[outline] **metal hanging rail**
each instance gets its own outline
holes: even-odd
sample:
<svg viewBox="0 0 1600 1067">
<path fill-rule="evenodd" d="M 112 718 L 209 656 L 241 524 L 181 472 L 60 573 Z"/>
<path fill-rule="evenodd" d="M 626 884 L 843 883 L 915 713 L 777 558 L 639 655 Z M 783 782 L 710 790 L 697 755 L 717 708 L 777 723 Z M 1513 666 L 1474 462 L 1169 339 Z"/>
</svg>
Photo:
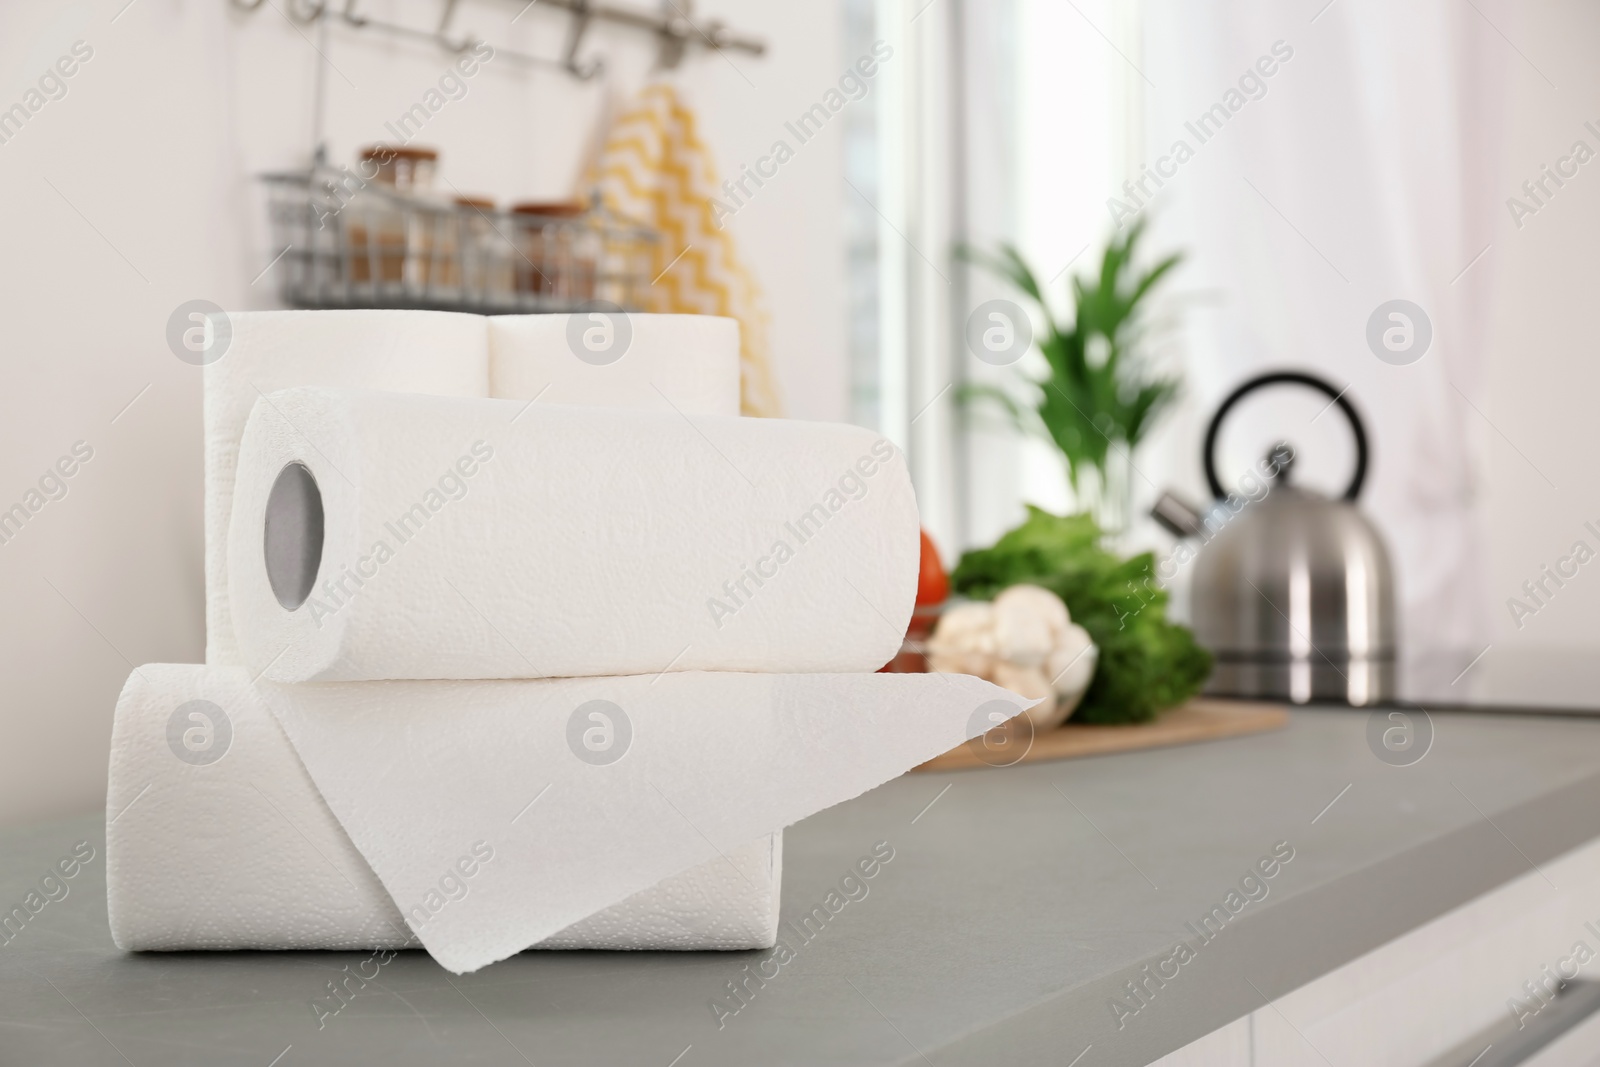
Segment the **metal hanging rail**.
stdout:
<svg viewBox="0 0 1600 1067">
<path fill-rule="evenodd" d="M 733 31 L 718 19 L 699 24 L 691 16 L 693 0 L 662 0 L 660 15 L 636 8 L 586 0 L 521 0 L 524 10 L 536 6 L 563 10 L 571 16 L 563 56 L 558 59 L 496 47 L 495 55 L 524 65 L 559 69 L 580 80 L 589 80 L 604 72 L 604 59 L 597 57 L 581 62 L 577 56 L 589 27 L 598 20 L 649 31 L 658 38 L 658 65 L 666 70 L 676 68 L 689 48 L 742 52 L 757 56 L 765 54 L 767 44 L 761 39 Z M 471 34 L 453 38 L 449 29 L 459 0 L 444 0 L 437 27 L 432 31 L 372 18 L 359 12 L 359 0 L 346 0 L 340 11 L 334 12 L 330 0 L 286 0 L 289 18 L 304 24 L 334 18 L 353 28 L 378 30 L 406 38 L 429 41 L 455 55 L 472 49 L 481 41 Z M 253 12 L 267 0 L 230 0 L 234 8 Z"/>
</svg>

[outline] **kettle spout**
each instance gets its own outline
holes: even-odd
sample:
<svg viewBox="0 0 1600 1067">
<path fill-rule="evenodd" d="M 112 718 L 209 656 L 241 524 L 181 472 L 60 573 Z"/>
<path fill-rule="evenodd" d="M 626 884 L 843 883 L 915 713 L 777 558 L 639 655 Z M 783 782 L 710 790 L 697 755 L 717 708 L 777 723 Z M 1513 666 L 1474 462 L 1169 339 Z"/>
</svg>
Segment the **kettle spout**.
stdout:
<svg viewBox="0 0 1600 1067">
<path fill-rule="evenodd" d="M 1152 507 L 1150 513 L 1151 517 L 1164 528 L 1179 538 L 1186 538 L 1199 535 L 1204 529 L 1204 519 L 1200 511 L 1170 491 L 1164 491 Z"/>
</svg>

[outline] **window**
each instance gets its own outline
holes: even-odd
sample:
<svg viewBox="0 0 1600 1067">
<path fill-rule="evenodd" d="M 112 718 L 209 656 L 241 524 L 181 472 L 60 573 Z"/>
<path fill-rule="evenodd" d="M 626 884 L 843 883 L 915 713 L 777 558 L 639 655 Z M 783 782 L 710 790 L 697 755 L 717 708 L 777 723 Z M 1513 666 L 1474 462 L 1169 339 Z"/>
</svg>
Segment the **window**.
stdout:
<svg viewBox="0 0 1600 1067">
<path fill-rule="evenodd" d="M 1051 297 L 1065 300 L 1069 274 L 1091 263 L 1113 225 L 1105 202 L 1138 167 L 1143 80 L 1135 65 L 1139 50 L 1138 0 L 843 0 L 846 55 L 862 54 L 879 38 L 895 49 L 865 107 L 852 110 L 845 132 L 846 227 L 853 419 L 882 431 L 908 450 L 925 522 L 948 558 L 971 544 L 986 543 L 1020 519 L 1024 500 L 1060 509 L 1070 506 L 1062 464 L 1052 447 L 1018 437 L 989 409 L 961 403 L 963 384 L 1011 378 L 1017 371 L 980 364 L 964 347 L 965 319 L 985 299 L 1014 296 L 1007 286 L 954 254 L 960 243 L 986 250 L 1013 243 L 1046 279 Z"/>
</svg>

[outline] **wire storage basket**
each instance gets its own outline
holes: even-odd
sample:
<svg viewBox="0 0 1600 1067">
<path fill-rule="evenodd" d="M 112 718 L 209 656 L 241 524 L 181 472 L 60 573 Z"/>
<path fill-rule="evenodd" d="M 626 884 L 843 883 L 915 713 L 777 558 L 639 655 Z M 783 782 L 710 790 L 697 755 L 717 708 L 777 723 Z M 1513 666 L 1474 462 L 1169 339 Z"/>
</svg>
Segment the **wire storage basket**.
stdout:
<svg viewBox="0 0 1600 1067">
<path fill-rule="evenodd" d="M 608 213 L 599 203 L 528 205 L 501 212 L 484 202 L 463 199 L 452 201 L 403 191 L 381 182 L 362 180 L 350 171 L 316 166 L 308 170 L 264 174 L 274 248 L 283 249 L 278 265 L 283 301 L 296 308 L 406 308 L 467 311 L 487 314 L 568 311 L 603 301 L 631 311 L 643 308 L 656 234 Z"/>
</svg>

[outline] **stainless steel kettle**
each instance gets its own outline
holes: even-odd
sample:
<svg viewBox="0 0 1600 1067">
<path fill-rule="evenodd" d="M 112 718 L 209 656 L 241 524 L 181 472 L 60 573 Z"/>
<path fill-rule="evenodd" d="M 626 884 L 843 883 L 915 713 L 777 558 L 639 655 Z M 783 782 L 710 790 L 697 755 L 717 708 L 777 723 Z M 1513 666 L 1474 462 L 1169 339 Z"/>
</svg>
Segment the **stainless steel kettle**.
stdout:
<svg viewBox="0 0 1600 1067">
<path fill-rule="evenodd" d="M 1207 482 L 1218 503 L 1202 515 L 1169 492 L 1158 501 L 1151 516 L 1178 536 L 1199 540 L 1191 589 L 1192 626 L 1198 641 L 1215 655 L 1216 665 L 1205 690 L 1213 694 L 1289 700 L 1296 703 L 1335 701 L 1361 706 L 1393 698 L 1396 688 L 1396 631 L 1393 575 L 1387 550 L 1377 530 L 1355 506 L 1367 470 L 1368 444 L 1362 421 L 1343 392 L 1309 373 L 1283 371 L 1264 374 L 1240 385 L 1218 408 L 1205 435 L 1204 460 Z M 1327 394 L 1348 420 L 1356 445 L 1356 468 L 1341 500 L 1292 484 L 1293 447 L 1276 445 L 1261 465 L 1267 478 L 1264 495 L 1227 494 L 1216 472 L 1215 450 L 1222 422 L 1241 399 L 1260 388 L 1282 384 L 1303 385 Z"/>
</svg>

